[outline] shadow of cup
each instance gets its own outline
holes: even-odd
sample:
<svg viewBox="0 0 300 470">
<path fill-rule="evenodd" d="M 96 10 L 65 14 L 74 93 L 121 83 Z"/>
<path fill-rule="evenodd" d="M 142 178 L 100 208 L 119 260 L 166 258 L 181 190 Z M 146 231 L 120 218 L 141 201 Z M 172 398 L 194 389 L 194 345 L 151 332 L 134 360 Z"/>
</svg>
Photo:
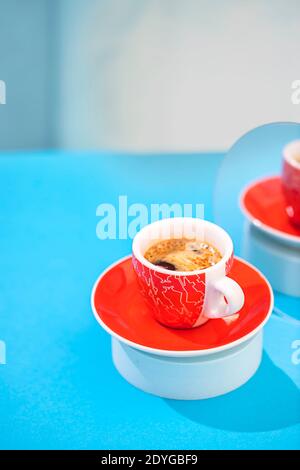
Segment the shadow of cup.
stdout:
<svg viewBox="0 0 300 470">
<path fill-rule="evenodd" d="M 265 337 L 264 341 L 265 349 L 261 366 L 253 378 L 243 386 L 231 393 L 212 399 L 196 401 L 187 401 L 165 400 L 170 407 L 183 416 L 195 422 L 215 428 L 239 432 L 258 432 L 269 431 L 291 426 L 300 422 L 300 342 L 296 343 L 300 338 L 300 324 L 282 319 L 273 314 L 265 329 Z"/>
</svg>

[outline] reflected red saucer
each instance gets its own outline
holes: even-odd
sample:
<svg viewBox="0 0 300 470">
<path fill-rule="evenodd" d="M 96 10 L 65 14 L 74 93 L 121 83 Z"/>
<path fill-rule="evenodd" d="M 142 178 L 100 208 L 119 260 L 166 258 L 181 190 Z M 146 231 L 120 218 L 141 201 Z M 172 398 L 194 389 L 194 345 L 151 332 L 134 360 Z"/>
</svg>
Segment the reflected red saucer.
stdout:
<svg viewBox="0 0 300 470">
<path fill-rule="evenodd" d="M 259 228 L 270 235 L 274 236 L 284 241 L 290 242 L 294 244 L 300 244 L 300 230 L 290 222 L 285 209 L 286 204 L 282 188 L 281 177 L 269 177 L 253 183 L 245 189 L 240 199 L 241 207 L 246 217 Z"/>
<path fill-rule="evenodd" d="M 271 287 L 262 274 L 251 265 L 241 259 L 235 258 L 233 266 L 229 276 L 239 283 L 245 293 L 245 304 L 238 314 L 226 318 L 210 320 L 200 327 L 184 330 L 178 330 L 165 327 L 156 321 L 141 294 L 132 265 L 131 256 L 119 261 L 110 267 L 99 277 L 94 286 L 91 300 L 94 313 L 96 318 L 103 328 L 118 339 L 134 347 L 154 354 L 174 356 L 192 356 L 219 352 L 244 342 L 262 328 L 270 315 L 273 307 L 273 295 Z"/>
</svg>

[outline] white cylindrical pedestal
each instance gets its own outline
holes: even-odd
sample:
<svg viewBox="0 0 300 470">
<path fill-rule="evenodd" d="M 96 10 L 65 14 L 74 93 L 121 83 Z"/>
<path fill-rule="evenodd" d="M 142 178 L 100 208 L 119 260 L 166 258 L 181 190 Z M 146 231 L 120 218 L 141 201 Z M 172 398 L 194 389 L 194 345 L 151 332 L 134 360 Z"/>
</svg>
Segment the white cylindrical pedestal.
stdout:
<svg viewBox="0 0 300 470">
<path fill-rule="evenodd" d="M 289 246 L 286 242 L 282 243 L 275 238 L 264 233 L 246 220 L 244 228 L 243 257 L 260 269 L 270 282 L 273 288 L 278 291 L 287 295 L 300 297 L 300 246 L 294 245 Z"/>
<path fill-rule="evenodd" d="M 114 365 L 122 376 L 130 383 L 143 391 L 166 398 L 181 400 L 193 400 L 210 398 L 227 393 L 241 386 L 251 378 L 259 366 L 262 354 L 262 329 L 256 335 L 242 344 L 226 351 L 205 356 L 197 356 L 197 351 L 193 357 L 169 357 L 150 354 L 131 347 L 112 337 L 112 353 Z"/>
</svg>

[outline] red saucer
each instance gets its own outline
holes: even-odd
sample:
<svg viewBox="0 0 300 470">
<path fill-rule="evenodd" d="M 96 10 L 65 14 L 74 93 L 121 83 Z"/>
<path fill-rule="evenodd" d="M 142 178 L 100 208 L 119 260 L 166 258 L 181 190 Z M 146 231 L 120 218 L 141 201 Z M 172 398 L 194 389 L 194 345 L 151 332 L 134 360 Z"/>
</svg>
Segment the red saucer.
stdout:
<svg viewBox="0 0 300 470">
<path fill-rule="evenodd" d="M 99 277 L 94 286 L 91 300 L 94 313 L 97 320 L 105 330 L 122 341 L 138 349 L 160 355 L 177 356 L 192 356 L 213 353 L 228 349 L 243 342 L 254 335 L 265 323 L 272 312 L 273 304 L 273 295 L 271 287 L 262 274 L 251 265 L 240 259 L 235 258 L 230 276 L 240 284 L 245 294 L 245 305 L 239 313 L 224 319 L 214 319 L 197 328 L 182 330 L 168 328 L 158 323 L 153 317 L 140 292 L 132 266 L 131 255 L 112 265 Z"/>
<path fill-rule="evenodd" d="M 286 213 L 285 206 L 285 200 L 282 188 L 281 177 L 269 177 L 253 183 L 246 188 L 240 198 L 241 208 L 248 219 L 262 230 L 282 240 L 288 241 L 293 243 L 300 244 L 300 229 L 298 229 L 291 224 Z"/>
</svg>

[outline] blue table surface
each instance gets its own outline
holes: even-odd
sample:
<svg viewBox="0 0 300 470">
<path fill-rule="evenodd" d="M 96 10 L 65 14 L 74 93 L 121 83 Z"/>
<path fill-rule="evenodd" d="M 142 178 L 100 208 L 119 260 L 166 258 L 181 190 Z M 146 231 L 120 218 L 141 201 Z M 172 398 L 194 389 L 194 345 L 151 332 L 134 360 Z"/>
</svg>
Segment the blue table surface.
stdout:
<svg viewBox="0 0 300 470">
<path fill-rule="evenodd" d="M 259 371 L 246 385 L 228 395 L 204 401 L 188 402 L 167 400 L 146 394 L 125 382 L 115 370 L 111 361 L 110 338 L 96 323 L 90 308 L 90 294 L 93 283 L 103 269 L 131 251 L 131 240 L 100 240 L 96 235 L 96 208 L 101 203 L 117 204 L 119 195 L 128 195 L 128 204 L 143 203 L 148 207 L 152 203 L 204 203 L 206 219 L 213 219 L 212 195 L 213 181 L 223 154 L 175 155 L 120 155 L 116 153 L 87 153 L 37 152 L 33 153 L 2 154 L 0 158 L 0 194 L 1 206 L 0 257 L 1 261 L 0 286 L 0 339 L 6 343 L 6 365 L 0 365 L 0 449 L 222 449 L 299 448 L 300 421 L 299 390 L 295 380 L 266 351 Z M 270 322 L 266 329 L 266 341 L 277 350 L 272 336 L 277 324 Z"/>
</svg>

